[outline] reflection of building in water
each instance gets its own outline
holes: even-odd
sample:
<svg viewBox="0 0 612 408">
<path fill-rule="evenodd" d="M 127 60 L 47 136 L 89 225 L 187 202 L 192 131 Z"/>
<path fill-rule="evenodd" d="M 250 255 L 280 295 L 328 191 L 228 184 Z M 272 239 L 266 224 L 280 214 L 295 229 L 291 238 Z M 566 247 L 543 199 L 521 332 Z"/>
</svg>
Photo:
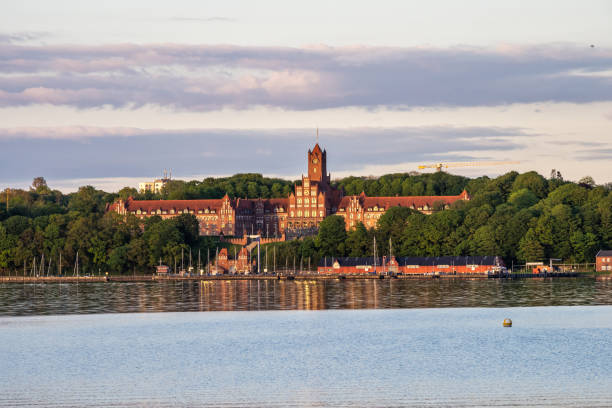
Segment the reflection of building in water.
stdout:
<svg viewBox="0 0 612 408">
<path fill-rule="evenodd" d="M 485 274 L 489 272 L 499 272 L 505 269 L 503 259 L 498 256 L 454 256 L 432 257 L 397 257 L 392 256 L 389 261 L 386 257 L 333 257 L 321 259 L 318 268 L 318 272 L 324 274 L 359 274 L 392 272 L 406 274 Z"/>
</svg>

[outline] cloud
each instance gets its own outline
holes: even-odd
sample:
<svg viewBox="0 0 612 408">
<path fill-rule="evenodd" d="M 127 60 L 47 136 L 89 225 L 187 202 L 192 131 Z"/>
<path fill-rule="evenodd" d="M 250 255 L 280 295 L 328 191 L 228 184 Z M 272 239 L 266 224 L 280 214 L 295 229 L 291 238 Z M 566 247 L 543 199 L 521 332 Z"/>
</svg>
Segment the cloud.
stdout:
<svg viewBox="0 0 612 408">
<path fill-rule="evenodd" d="M 3 181 L 7 183 L 20 180 L 29 180 L 41 174 L 48 179 L 74 179 L 76 174 L 80 178 L 153 177 L 163 168 L 172 168 L 175 175 L 186 177 L 196 174 L 233 174 L 239 172 L 255 172 L 284 175 L 289 178 L 298 177 L 305 169 L 305 151 L 315 143 L 312 129 L 232 130 L 185 129 L 181 130 L 79 127 L 59 127 L 55 128 L 28 128 L 0 129 L 0 171 L 7 175 Z M 325 129 L 325 146 L 328 152 L 329 169 L 333 172 L 359 172 L 364 166 L 395 165 L 407 162 L 435 161 L 443 156 L 448 161 L 467 160 L 491 149 L 506 152 L 523 147 L 527 142 L 520 141 L 531 133 L 519 128 L 500 128 L 436 126 L 429 127 Z M 415 166 L 404 171 L 416 170 Z"/>
<path fill-rule="evenodd" d="M 20 43 L 32 41 L 37 40 L 43 37 L 46 37 L 50 34 L 42 32 L 16 32 L 12 33 L 0 33 L 0 43 Z"/>
<path fill-rule="evenodd" d="M 602 148 L 588 149 L 580 150 L 578 154 L 574 157 L 580 160 L 608 160 L 608 161 L 612 159 L 612 144 L 605 144 L 610 148 Z"/>
<path fill-rule="evenodd" d="M 549 101 L 581 103 L 612 100 L 612 83 L 609 76 L 597 74 L 612 70 L 612 51 L 555 44 L 538 46 L 482 48 L 466 47 L 445 48 L 351 47 L 253 47 L 214 45 L 153 44 L 149 45 L 123 44 L 88 46 L 77 45 L 29 46 L 0 42 L 0 107 L 46 104 L 90 108 L 108 106 L 127 109 L 155 105 L 190 111 L 208 111 L 226 108 L 244 109 L 260 106 L 299 110 L 351 107 L 409 109 L 413 107 L 486 106 Z"/>
</svg>

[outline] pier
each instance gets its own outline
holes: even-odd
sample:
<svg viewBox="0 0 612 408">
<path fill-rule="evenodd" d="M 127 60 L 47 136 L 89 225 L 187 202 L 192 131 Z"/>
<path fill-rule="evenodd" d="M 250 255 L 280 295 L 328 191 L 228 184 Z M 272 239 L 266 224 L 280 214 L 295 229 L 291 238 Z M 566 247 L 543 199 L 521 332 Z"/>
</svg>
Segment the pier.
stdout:
<svg viewBox="0 0 612 408">
<path fill-rule="evenodd" d="M 38 276 L 0 276 L 0 283 L 39 283 L 58 284 L 63 283 L 128 282 L 147 282 L 156 281 L 161 282 L 172 281 L 176 282 L 185 281 L 205 281 L 252 280 L 259 281 L 280 280 L 284 281 L 291 280 L 305 281 L 356 280 L 388 280 L 392 279 L 409 280 L 452 279 L 464 280 L 493 279 L 534 279 L 557 278 L 596 278 L 600 280 L 612 279 L 612 274 L 604 274 L 569 272 L 559 272 L 555 273 L 514 273 L 502 275 L 470 274 L 460 274 L 456 275 L 446 274 L 396 274 L 392 275 L 384 274 L 338 274 L 292 273 L 240 275 L 235 274 L 182 276 L 178 275 L 113 275 L 91 276 Z"/>
</svg>

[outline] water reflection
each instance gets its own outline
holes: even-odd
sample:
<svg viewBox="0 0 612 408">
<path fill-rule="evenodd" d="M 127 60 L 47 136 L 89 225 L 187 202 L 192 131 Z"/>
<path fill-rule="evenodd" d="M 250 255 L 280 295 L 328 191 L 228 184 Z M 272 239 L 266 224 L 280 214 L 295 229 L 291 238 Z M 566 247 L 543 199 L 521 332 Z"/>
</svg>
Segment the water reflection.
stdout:
<svg viewBox="0 0 612 408">
<path fill-rule="evenodd" d="M 0 289 L 0 315 L 27 315 L 97 313 L 201 311 L 359 309 L 398 308 L 473 307 L 547 306 L 566 305 L 601 305 L 612 304 L 612 282 L 589 279 L 548 279 L 542 280 L 501 281 L 497 280 L 405 280 L 269 281 L 250 280 L 236 281 L 107 283 L 68 284 L 1 284 Z"/>
</svg>

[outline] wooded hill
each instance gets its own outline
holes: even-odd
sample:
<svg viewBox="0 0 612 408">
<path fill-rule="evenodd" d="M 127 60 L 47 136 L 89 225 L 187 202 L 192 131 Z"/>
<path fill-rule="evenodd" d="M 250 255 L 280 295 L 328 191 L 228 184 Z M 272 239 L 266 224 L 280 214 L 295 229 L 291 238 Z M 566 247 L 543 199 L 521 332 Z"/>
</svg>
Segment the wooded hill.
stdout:
<svg viewBox="0 0 612 408">
<path fill-rule="evenodd" d="M 427 216 L 406 208 L 394 208 L 381 217 L 375 230 L 367 230 L 362 224 L 345 233 L 342 217 L 330 216 L 322 223 L 318 236 L 273 245 L 278 265 L 293 265 L 294 260 L 315 266 L 321 256 L 364 256 L 372 254 L 372 240 L 375 235 L 379 246 L 379 255 L 387 255 L 391 237 L 393 254 L 399 256 L 480 255 L 501 255 L 508 263 L 560 258 L 567 262 L 592 262 L 599 248 L 612 248 L 612 195 L 610 185 L 598 186 L 588 177 L 577 183 L 564 181 L 557 174 L 549 180 L 534 172 L 521 174 L 511 172 L 493 179 L 482 177 L 473 179 L 442 173 L 416 175 L 393 174 L 375 178 L 350 177 L 333 182 L 347 194 L 358 194 L 362 191 L 371 196 L 412 195 L 455 195 L 465 188 L 472 196 L 472 201 L 455 203 L 450 209 Z M 136 217 L 123 218 L 105 211 L 106 205 L 119 197 L 182 199 L 199 198 L 221 198 L 226 192 L 233 197 L 284 197 L 291 191 L 293 182 L 263 177 L 257 174 L 241 174 L 230 177 L 187 182 L 172 181 L 159 197 L 137 195 L 133 189 L 125 188 L 115 195 L 86 186 L 69 195 L 50 189 L 42 178 L 36 178 L 30 190 L 9 190 L 0 194 L 4 204 L 9 193 L 9 210 L 0 207 L 0 268 L 5 273 L 22 271 L 25 262 L 30 269 L 34 257 L 39 262 L 42 254 L 55 271 L 60 250 L 65 267 L 72 264 L 78 250 L 82 271 L 108 271 L 120 273 L 151 272 L 159 260 L 173 266 L 175 257 L 180 259 L 181 251 L 191 249 L 194 256 L 201 250 L 203 260 L 223 245 L 217 238 L 197 237 L 197 220 L 191 215 L 183 215 L 169 221 L 154 217 L 147 220 L 143 232 Z"/>
</svg>

